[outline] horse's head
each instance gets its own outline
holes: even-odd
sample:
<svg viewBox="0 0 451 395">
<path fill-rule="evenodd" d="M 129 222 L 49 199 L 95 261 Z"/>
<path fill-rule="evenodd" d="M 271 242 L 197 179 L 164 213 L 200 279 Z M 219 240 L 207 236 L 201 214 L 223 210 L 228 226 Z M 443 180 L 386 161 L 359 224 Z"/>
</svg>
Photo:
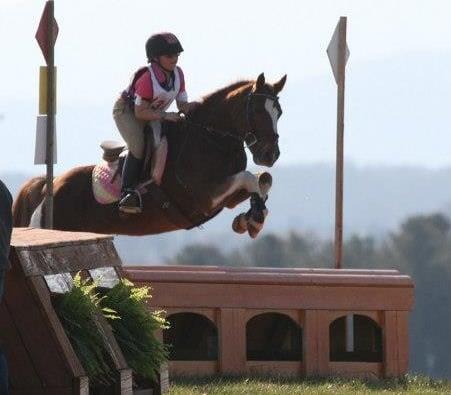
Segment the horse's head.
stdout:
<svg viewBox="0 0 451 395">
<path fill-rule="evenodd" d="M 252 154 L 255 164 L 271 167 L 276 161 L 280 154 L 278 142 L 279 138 L 277 127 L 277 123 L 282 113 L 282 110 L 277 96 L 284 86 L 286 81 L 286 75 L 282 77 L 279 81 L 273 84 L 266 83 L 263 73 L 258 76 L 246 100 L 246 115 L 248 127 L 245 137 L 245 141 Z"/>
</svg>

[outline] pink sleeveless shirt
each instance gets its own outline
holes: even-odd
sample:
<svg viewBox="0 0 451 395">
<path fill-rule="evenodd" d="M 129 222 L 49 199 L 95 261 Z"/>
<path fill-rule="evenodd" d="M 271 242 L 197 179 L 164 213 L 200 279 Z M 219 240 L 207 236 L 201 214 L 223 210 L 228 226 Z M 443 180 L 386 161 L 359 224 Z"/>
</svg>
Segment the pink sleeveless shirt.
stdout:
<svg viewBox="0 0 451 395">
<path fill-rule="evenodd" d="M 143 100 L 151 102 L 152 109 L 166 111 L 175 99 L 180 102 L 187 102 L 188 99 L 185 87 L 184 75 L 180 67 L 177 66 L 174 71 L 174 82 L 171 90 L 167 90 L 163 87 L 165 80 L 165 74 L 155 62 L 148 66 L 148 70 L 136 81 L 135 88 L 135 104 L 139 104 Z"/>
</svg>

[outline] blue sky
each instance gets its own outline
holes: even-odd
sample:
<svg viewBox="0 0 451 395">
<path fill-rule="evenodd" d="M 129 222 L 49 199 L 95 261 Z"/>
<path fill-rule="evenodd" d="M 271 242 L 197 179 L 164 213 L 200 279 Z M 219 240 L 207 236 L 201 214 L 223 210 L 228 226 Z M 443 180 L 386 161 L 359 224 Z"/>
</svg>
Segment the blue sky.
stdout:
<svg viewBox="0 0 451 395">
<path fill-rule="evenodd" d="M 348 64 L 345 121 L 345 155 L 348 160 L 363 166 L 387 164 L 436 167 L 451 166 L 450 110 L 451 92 L 450 64 L 451 59 L 451 1 L 339 1 L 236 1 L 219 2 L 193 1 L 152 2 L 141 0 L 55 0 L 55 14 L 61 30 L 56 45 L 56 63 L 58 67 L 58 172 L 76 165 L 96 162 L 100 156 L 98 145 L 104 139 L 119 138 L 111 117 L 111 107 L 116 95 L 128 82 L 131 72 L 144 62 L 144 42 L 151 32 L 167 30 L 177 34 L 186 49 L 179 61 L 186 74 L 189 95 L 194 99 L 240 78 L 255 78 L 263 70 L 269 80 L 275 80 L 288 73 L 288 83 L 281 97 L 284 114 L 279 126 L 281 133 L 281 165 L 311 162 L 332 163 L 335 159 L 335 109 L 336 87 L 325 51 L 340 15 L 348 16 L 348 44 L 351 54 Z M 36 0 L 0 0 L 0 48 L 3 56 L 0 71 L 0 134 L 7 147 L 0 160 L 0 171 L 15 170 L 38 173 L 45 169 L 33 165 L 34 140 L 38 91 L 38 68 L 44 61 L 34 37 L 45 2 Z"/>
</svg>

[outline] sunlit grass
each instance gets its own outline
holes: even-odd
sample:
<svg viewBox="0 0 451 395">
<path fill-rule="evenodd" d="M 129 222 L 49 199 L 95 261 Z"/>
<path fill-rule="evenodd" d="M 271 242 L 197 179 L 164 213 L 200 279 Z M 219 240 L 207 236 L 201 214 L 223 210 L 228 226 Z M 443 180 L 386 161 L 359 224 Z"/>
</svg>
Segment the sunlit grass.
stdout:
<svg viewBox="0 0 451 395">
<path fill-rule="evenodd" d="M 275 394 L 279 395 L 304 394 L 373 394 L 381 393 L 386 394 L 451 394 L 451 381 L 435 380 L 420 376 L 409 376 L 399 379 L 371 380 L 327 378 L 311 378 L 307 379 L 274 377 L 269 378 L 259 377 L 246 378 L 217 376 L 210 378 L 178 378 L 171 380 L 170 395 L 225 394 L 241 395 L 256 394 Z"/>
</svg>

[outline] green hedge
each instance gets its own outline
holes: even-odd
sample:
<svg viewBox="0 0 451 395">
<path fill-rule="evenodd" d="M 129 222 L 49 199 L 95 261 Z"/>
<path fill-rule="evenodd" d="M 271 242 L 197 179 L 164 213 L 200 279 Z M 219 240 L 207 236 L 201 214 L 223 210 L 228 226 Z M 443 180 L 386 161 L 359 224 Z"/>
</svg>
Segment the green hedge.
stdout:
<svg viewBox="0 0 451 395">
<path fill-rule="evenodd" d="M 74 278 L 74 285 L 70 291 L 61 295 L 57 295 L 53 298 L 55 311 L 56 311 L 75 352 L 84 368 L 92 386 L 107 386 L 115 383 L 115 376 L 111 359 L 106 348 L 105 343 L 95 323 L 95 317 L 100 307 L 103 314 L 111 320 L 117 316 L 112 311 L 99 306 L 101 299 L 95 291 L 96 285 L 89 280 L 82 280 L 79 272 Z"/>
<path fill-rule="evenodd" d="M 100 304 L 102 308 L 115 311 L 120 320 L 112 316 L 107 317 L 117 340 L 129 367 L 136 373 L 142 377 L 153 381 L 157 381 L 157 374 L 162 363 L 166 362 L 168 358 L 168 351 L 166 346 L 156 338 L 155 333 L 157 330 L 169 328 L 167 322 L 163 316 L 163 311 L 150 311 L 146 305 L 146 301 L 151 298 L 149 287 L 144 287 L 136 288 L 129 280 L 123 279 L 111 289 L 106 291 L 105 296 L 101 299 Z"/>
</svg>

